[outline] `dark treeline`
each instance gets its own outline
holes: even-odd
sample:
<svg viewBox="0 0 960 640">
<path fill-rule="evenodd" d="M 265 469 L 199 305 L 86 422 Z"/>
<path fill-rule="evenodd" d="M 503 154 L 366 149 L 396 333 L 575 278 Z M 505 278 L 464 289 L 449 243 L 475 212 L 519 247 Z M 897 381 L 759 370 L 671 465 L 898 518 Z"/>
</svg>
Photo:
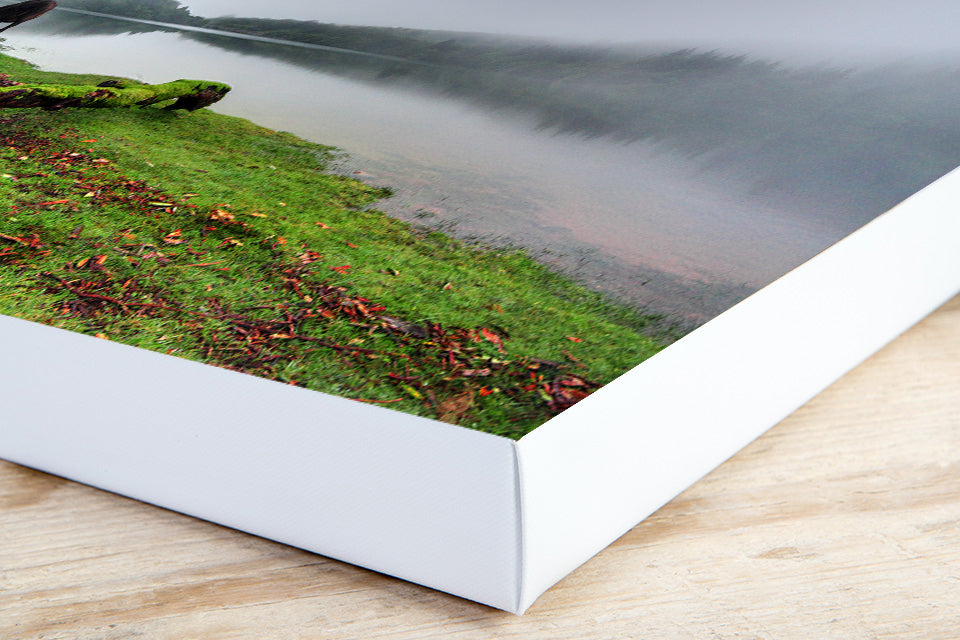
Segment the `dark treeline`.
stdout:
<svg viewBox="0 0 960 640">
<path fill-rule="evenodd" d="M 60 5 L 403 58 L 408 63 L 196 33 L 185 35 L 224 49 L 275 58 L 328 73 L 433 92 L 533 120 L 540 129 L 625 142 L 647 141 L 697 159 L 703 165 L 743 179 L 756 194 L 799 199 L 821 210 L 843 208 L 850 230 L 960 164 L 960 66 L 870 69 L 798 68 L 715 52 L 689 50 L 661 52 L 570 45 L 503 36 L 326 24 L 308 21 L 224 17 L 204 18 L 193 16 L 175 0 L 62 0 Z M 60 13 L 46 25 L 75 33 L 149 30 L 157 28 Z"/>
<path fill-rule="evenodd" d="M 190 11 L 176 0 L 58 0 L 59 6 L 74 8 L 103 13 L 133 17 L 141 19 L 169 22 L 181 24 L 198 24 L 204 22 L 203 18 L 191 15 Z"/>
</svg>

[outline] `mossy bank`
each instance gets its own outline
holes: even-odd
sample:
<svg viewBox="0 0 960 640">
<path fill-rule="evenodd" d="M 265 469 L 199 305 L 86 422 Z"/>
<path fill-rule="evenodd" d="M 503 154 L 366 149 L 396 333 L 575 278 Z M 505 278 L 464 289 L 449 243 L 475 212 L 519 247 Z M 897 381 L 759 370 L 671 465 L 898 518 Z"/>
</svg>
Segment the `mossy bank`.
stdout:
<svg viewBox="0 0 960 640">
<path fill-rule="evenodd" d="M 0 110 L 0 313 L 515 438 L 526 433 L 656 352 L 661 346 L 649 336 L 656 319 L 610 302 L 538 264 L 523 252 L 472 245 L 392 219 L 373 208 L 389 192 L 328 171 L 333 150 L 204 109 L 188 115 L 162 110 L 162 104 L 144 108 L 36 110 Z M 0 55 L 0 73 L 17 82 L 97 85 L 108 77 L 41 72 L 16 59 Z"/>
</svg>

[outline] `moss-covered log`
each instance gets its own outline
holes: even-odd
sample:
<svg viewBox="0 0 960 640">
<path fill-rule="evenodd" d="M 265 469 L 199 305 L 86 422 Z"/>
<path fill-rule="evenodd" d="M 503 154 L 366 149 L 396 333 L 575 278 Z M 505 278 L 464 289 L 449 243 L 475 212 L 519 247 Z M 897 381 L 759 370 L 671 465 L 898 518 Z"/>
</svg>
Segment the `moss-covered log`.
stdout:
<svg viewBox="0 0 960 640">
<path fill-rule="evenodd" d="M 53 0 L 26 0 L 26 1 L 0 7 L 0 23 L 11 23 L 0 29 L 1 32 L 44 14 L 48 12 L 57 6 L 57 2 Z"/>
<path fill-rule="evenodd" d="M 118 81 L 107 81 L 97 86 L 81 85 L 0 84 L 0 108 L 39 108 L 47 110 L 54 110 L 70 107 L 105 108 L 144 106 L 169 101 L 174 101 L 164 108 L 171 110 L 181 109 L 192 111 L 208 106 L 220 100 L 231 88 L 226 84 L 206 81 L 181 79 L 171 82 L 155 85 L 126 83 Z"/>
</svg>

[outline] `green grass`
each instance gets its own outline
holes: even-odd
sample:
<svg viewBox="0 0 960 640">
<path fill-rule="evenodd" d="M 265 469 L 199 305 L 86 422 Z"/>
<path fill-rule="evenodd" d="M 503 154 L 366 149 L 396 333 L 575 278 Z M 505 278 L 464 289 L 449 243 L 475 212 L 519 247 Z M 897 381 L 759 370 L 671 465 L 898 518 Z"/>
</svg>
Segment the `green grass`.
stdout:
<svg viewBox="0 0 960 640">
<path fill-rule="evenodd" d="M 657 320 L 611 302 L 540 265 L 522 252 L 472 245 L 392 219 L 372 208 L 389 192 L 327 171 L 332 149 L 205 110 L 186 115 L 153 108 L 120 109 L 6 110 L 0 117 L 0 313 L 15 316 L 507 436 L 517 438 L 656 352 L 661 346 L 648 336 Z M 96 84 L 106 77 L 41 72 L 21 61 L 0 55 L 0 73 L 24 83 Z"/>
</svg>

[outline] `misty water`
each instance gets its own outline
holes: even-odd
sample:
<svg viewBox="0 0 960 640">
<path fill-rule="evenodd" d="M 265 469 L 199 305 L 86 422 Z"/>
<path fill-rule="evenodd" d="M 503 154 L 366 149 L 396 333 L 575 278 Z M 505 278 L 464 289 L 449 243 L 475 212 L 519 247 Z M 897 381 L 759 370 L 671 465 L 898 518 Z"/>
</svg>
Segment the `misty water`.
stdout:
<svg viewBox="0 0 960 640">
<path fill-rule="evenodd" d="M 833 168 L 845 151 L 841 141 L 811 144 L 778 132 L 752 149 L 718 140 L 709 150 L 685 143 L 681 135 L 638 134 L 634 131 L 570 126 L 561 119 L 545 123 L 544 112 L 477 94 L 475 88 L 458 91 L 416 80 L 400 81 L 386 73 L 368 73 L 336 65 L 308 64 L 273 47 L 259 52 L 215 38 L 211 40 L 174 31 L 146 29 L 143 33 L 65 34 L 37 27 L 4 33 L 6 52 L 51 70 L 123 76 L 154 83 L 189 76 L 225 82 L 235 90 L 212 109 L 342 149 L 345 153 L 337 169 L 371 182 L 392 187 L 397 195 L 378 206 L 392 215 L 480 241 L 521 246 L 582 281 L 632 303 L 694 321 L 704 321 L 809 258 L 953 166 L 955 150 L 929 160 L 904 140 L 922 168 L 888 178 L 884 146 L 871 158 L 846 158 L 862 167 L 838 174 Z M 679 110 L 665 127 L 702 127 L 702 109 Z M 945 110 L 954 96 L 950 93 L 920 100 L 923 114 Z M 782 119 L 798 119 L 797 129 L 815 125 L 809 114 L 783 113 Z M 817 82 L 835 83 L 844 75 L 820 69 Z M 749 104 L 731 106 L 711 97 L 718 111 L 751 108 Z M 863 186 L 845 184 L 864 173 Z M 875 92 L 878 85 L 868 80 L 860 85 Z M 895 115 L 915 109 L 907 103 Z M 842 117 L 858 117 L 847 108 Z"/>
</svg>

